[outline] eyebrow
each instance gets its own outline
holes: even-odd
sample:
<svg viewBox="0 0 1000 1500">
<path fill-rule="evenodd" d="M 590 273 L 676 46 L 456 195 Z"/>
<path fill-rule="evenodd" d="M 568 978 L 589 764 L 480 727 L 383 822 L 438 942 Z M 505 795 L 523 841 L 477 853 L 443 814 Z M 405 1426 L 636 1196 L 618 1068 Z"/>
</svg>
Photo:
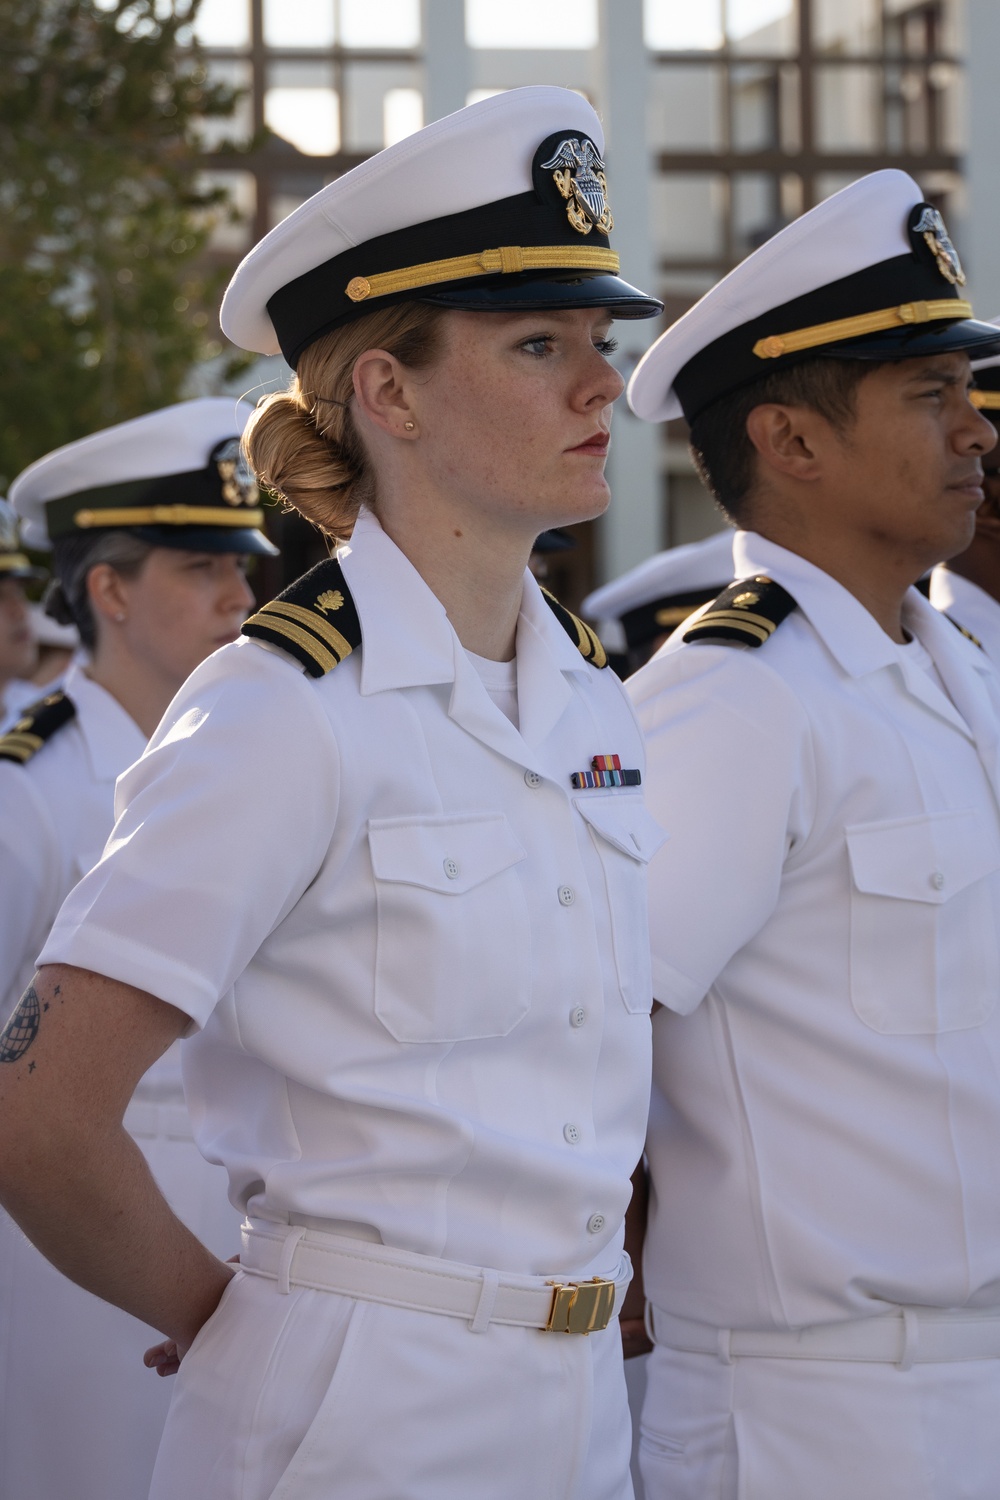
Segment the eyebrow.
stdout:
<svg viewBox="0 0 1000 1500">
<path fill-rule="evenodd" d="M 909 377 L 908 383 L 924 383 L 930 381 L 935 381 L 948 386 L 966 385 L 970 388 L 975 384 L 974 376 L 967 371 L 960 374 L 938 366 L 929 365 Z"/>
</svg>

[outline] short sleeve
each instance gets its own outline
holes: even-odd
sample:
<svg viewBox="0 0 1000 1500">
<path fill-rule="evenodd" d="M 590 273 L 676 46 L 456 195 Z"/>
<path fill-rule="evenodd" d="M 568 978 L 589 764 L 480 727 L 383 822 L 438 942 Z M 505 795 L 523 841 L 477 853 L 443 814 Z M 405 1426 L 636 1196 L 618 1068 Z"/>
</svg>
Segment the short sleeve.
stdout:
<svg viewBox="0 0 1000 1500">
<path fill-rule="evenodd" d="M 650 864 L 650 915 L 654 995 L 663 1004 L 684 1015 L 695 1009 L 728 961 L 762 927 L 777 903 L 785 859 L 801 830 L 804 782 L 809 779 L 808 727 L 800 705 L 786 683 L 745 651 L 700 645 L 658 656 L 628 682 L 647 741 L 647 805 L 669 836 Z"/>
<path fill-rule="evenodd" d="M 336 815 L 339 772 L 336 741 L 311 684 L 293 664 L 244 641 L 212 656 L 185 684 L 141 759 L 119 780 L 116 799 L 117 820 L 101 860 L 65 899 L 40 961 L 72 964 L 138 987 L 183 1010 L 199 1027 L 246 967 L 266 937 L 289 912 L 316 875 L 328 849 Z"/>
</svg>

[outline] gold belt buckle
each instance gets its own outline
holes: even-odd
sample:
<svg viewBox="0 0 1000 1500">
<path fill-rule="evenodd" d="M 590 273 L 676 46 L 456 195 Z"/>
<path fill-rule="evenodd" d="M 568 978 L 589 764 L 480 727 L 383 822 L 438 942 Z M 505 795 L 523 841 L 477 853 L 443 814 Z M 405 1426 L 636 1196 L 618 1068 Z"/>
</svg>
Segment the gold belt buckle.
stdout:
<svg viewBox="0 0 1000 1500">
<path fill-rule="evenodd" d="M 608 1326 L 614 1311 L 615 1284 L 612 1280 L 596 1277 L 587 1282 L 549 1283 L 554 1289 L 552 1305 L 545 1331 L 551 1331 L 587 1335 L 591 1332 L 603 1330 Z"/>
</svg>

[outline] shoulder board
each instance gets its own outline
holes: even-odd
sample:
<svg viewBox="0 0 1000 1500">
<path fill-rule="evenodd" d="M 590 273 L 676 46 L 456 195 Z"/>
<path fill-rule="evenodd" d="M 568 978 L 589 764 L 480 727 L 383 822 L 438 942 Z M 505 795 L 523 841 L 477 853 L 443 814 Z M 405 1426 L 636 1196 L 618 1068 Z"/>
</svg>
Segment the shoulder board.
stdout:
<svg viewBox="0 0 1000 1500">
<path fill-rule="evenodd" d="M 56 732 L 75 717 L 77 710 L 71 699 L 62 690 L 50 694 L 28 707 L 10 730 L 0 738 L 0 759 L 24 764 L 31 759 Z"/>
<path fill-rule="evenodd" d="M 758 648 L 767 641 L 781 623 L 796 607 L 796 601 L 788 591 L 765 575 L 759 575 L 734 582 L 703 610 L 683 635 L 684 642 L 731 642 Z"/>
<path fill-rule="evenodd" d="M 598 668 L 608 667 L 608 659 L 604 648 L 598 636 L 590 626 L 563 606 L 559 602 L 548 590 L 541 588 L 543 597 L 564 629 L 585 659 Z"/>
<path fill-rule="evenodd" d="M 333 669 L 361 644 L 362 636 L 358 614 L 339 563 L 331 558 L 317 565 L 249 618 L 242 627 L 242 634 L 274 644 L 298 660 L 310 676 L 320 678 Z"/>
<path fill-rule="evenodd" d="M 944 615 L 949 621 L 960 633 L 963 636 L 981 650 L 985 652 L 982 642 L 971 632 L 958 621 L 949 615 Z"/>
</svg>

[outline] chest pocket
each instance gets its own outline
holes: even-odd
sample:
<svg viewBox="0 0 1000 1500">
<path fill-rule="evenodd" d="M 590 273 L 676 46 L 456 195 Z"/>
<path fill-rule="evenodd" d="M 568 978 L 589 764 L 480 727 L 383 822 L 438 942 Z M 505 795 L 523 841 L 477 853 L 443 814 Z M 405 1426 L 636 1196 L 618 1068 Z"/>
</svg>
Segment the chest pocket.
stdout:
<svg viewBox="0 0 1000 1500">
<path fill-rule="evenodd" d="M 604 797 L 592 795 L 573 798 L 576 808 L 587 822 L 603 868 L 612 930 L 615 966 L 622 998 L 628 1011 L 647 1014 L 651 1009 L 652 991 L 646 864 L 668 836 L 637 797 L 623 797 L 620 792 Z"/>
<path fill-rule="evenodd" d="M 377 900 L 377 942 L 375 980 L 375 1012 L 390 1034 L 401 1042 L 443 1043 L 507 1035 L 529 1009 L 531 961 L 529 917 L 517 866 L 527 855 L 502 814 L 464 815 L 369 821 L 369 839 Z"/>
<path fill-rule="evenodd" d="M 994 1010 L 1000 978 L 997 921 L 1000 901 L 1000 842 L 993 822 L 972 810 L 854 826 L 846 831 L 852 878 L 850 925 L 850 979 L 852 1003 L 861 1021 L 882 1034 L 930 1034 L 980 1026 Z"/>
</svg>

